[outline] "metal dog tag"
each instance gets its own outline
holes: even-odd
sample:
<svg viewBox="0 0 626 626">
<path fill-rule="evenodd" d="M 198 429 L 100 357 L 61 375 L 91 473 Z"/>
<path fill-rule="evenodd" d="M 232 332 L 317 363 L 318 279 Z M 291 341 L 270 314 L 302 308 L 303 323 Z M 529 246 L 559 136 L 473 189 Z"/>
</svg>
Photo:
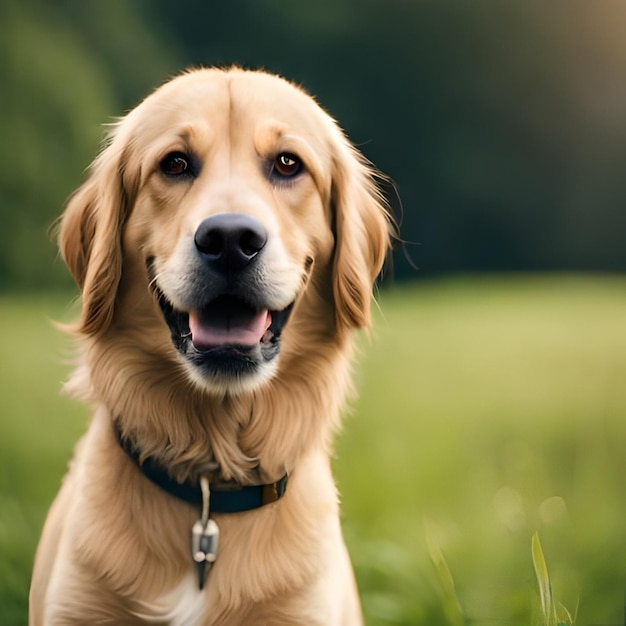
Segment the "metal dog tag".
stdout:
<svg viewBox="0 0 626 626">
<path fill-rule="evenodd" d="M 219 528 L 213 519 L 207 519 L 206 523 L 200 518 L 194 525 L 192 529 L 192 555 L 197 568 L 199 584 L 199 590 L 203 589 L 207 567 L 210 568 L 216 559 L 219 537 Z"/>
<path fill-rule="evenodd" d="M 219 529 L 215 521 L 209 518 L 210 488 L 208 476 L 202 475 L 199 482 L 202 494 L 202 509 L 201 518 L 197 520 L 192 529 L 192 556 L 197 568 L 199 584 L 199 590 L 203 589 L 206 574 L 207 566 L 210 568 L 216 559 L 219 537 Z"/>
</svg>

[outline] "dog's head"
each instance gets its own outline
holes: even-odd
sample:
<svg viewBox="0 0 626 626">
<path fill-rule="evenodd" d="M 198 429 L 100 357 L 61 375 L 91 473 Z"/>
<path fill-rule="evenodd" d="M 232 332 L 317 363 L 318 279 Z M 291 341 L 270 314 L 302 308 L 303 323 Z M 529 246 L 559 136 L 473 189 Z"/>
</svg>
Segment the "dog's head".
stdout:
<svg viewBox="0 0 626 626">
<path fill-rule="evenodd" d="M 282 342 L 291 342 L 292 352 L 314 340 L 342 342 L 350 329 L 369 325 L 372 285 L 382 266 L 389 243 L 389 219 L 374 181 L 374 172 L 354 150 L 331 118 L 304 92 L 285 81 L 269 74 L 236 70 L 195 70 L 171 81 L 151 95 L 115 127 L 107 146 L 92 165 L 89 179 L 73 195 L 61 220 L 59 241 L 63 257 L 82 291 L 82 312 L 76 330 L 95 340 L 119 335 L 141 347 L 142 351 L 180 362 L 195 382 L 208 390 L 250 388 L 271 378 L 277 371 Z M 289 330 L 299 324 L 298 334 Z"/>
</svg>

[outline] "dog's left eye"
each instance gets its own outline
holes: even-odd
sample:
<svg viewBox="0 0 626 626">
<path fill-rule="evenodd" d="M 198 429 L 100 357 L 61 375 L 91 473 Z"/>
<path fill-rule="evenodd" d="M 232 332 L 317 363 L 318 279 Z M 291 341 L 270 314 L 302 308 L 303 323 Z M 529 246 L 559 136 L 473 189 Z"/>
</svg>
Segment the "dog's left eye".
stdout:
<svg viewBox="0 0 626 626">
<path fill-rule="evenodd" d="M 273 165 L 273 173 L 274 173 L 283 178 L 290 178 L 295 176 L 301 171 L 303 166 L 301 160 L 295 155 L 288 153 L 281 153 L 276 158 Z"/>
<path fill-rule="evenodd" d="M 160 168 L 163 173 L 169 176 L 179 176 L 190 173 L 190 164 L 189 159 L 185 154 L 178 152 L 172 152 L 165 157 L 160 163 Z"/>
</svg>

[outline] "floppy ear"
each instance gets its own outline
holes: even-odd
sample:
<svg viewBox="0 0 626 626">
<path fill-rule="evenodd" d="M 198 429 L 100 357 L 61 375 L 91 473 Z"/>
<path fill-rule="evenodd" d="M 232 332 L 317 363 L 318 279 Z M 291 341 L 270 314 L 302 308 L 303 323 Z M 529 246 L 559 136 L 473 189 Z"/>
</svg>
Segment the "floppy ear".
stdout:
<svg viewBox="0 0 626 626">
<path fill-rule="evenodd" d="M 88 180 L 73 193 L 60 220 L 58 241 L 61 254 L 82 292 L 82 309 L 80 318 L 73 330 L 87 336 L 94 336 L 106 331 L 112 321 L 116 296 L 122 269 L 122 229 L 129 210 L 131 199 L 124 186 L 124 152 L 113 141 L 92 164 Z"/>
<path fill-rule="evenodd" d="M 390 246 L 392 223 L 385 201 L 376 184 L 377 173 L 342 136 L 335 147 L 332 183 L 332 198 L 334 214 L 335 252 L 333 275 L 333 290 L 335 302 L 337 329 L 340 335 L 349 329 L 369 327 L 371 319 L 370 306 L 374 282 L 381 270 Z"/>
</svg>

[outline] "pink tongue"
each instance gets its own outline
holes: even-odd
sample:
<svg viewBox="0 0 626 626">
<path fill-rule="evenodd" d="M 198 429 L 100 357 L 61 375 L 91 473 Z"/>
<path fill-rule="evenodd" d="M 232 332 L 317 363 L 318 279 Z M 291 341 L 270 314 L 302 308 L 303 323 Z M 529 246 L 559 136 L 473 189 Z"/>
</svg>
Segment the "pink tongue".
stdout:
<svg viewBox="0 0 626 626">
<path fill-rule="evenodd" d="M 271 314 L 266 308 L 244 320 L 239 319 L 232 323 L 228 320 L 222 324 L 211 323 L 203 320 L 199 311 L 190 311 L 189 316 L 189 325 L 192 337 L 192 343 L 196 349 L 203 350 L 226 345 L 232 345 L 253 346 L 259 343 L 272 322 Z"/>
</svg>

